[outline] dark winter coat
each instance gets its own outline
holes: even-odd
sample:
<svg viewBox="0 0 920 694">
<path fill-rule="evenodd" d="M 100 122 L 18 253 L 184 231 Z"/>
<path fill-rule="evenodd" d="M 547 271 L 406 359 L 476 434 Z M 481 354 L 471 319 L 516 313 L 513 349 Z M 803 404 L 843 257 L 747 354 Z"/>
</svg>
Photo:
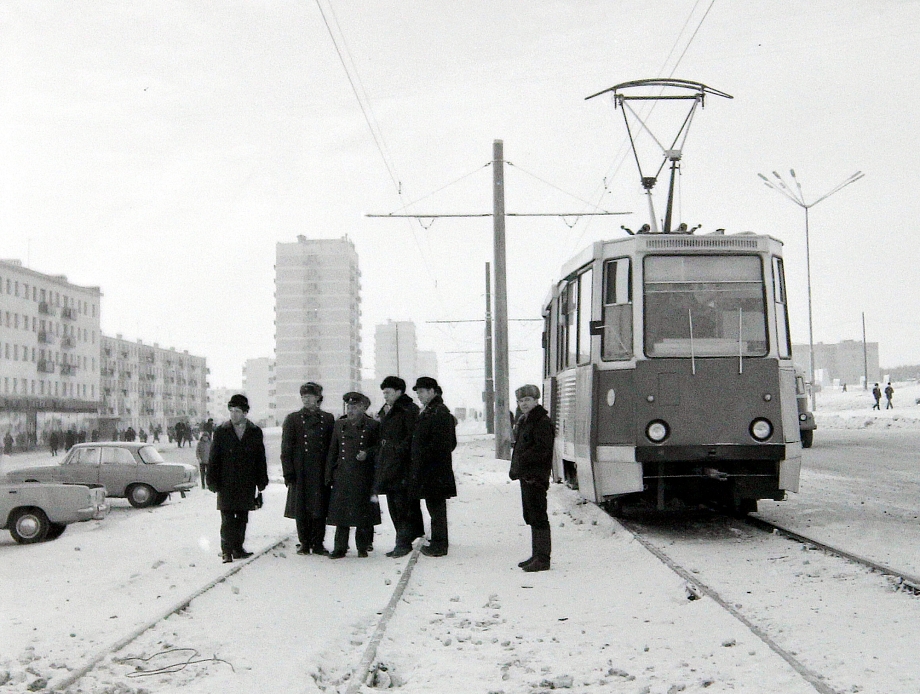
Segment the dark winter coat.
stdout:
<svg viewBox="0 0 920 694">
<path fill-rule="evenodd" d="M 384 494 L 398 492 L 405 489 L 411 466 L 411 450 L 412 436 L 419 414 L 419 408 L 408 395 L 402 394 L 385 414 L 382 408 L 379 415 L 380 427 L 380 445 L 376 463 L 376 478 L 375 485 L 377 493 Z"/>
<path fill-rule="evenodd" d="M 288 485 L 284 517 L 293 518 L 303 517 L 323 518 L 327 515 L 328 489 L 325 483 L 325 466 L 335 420 L 333 414 L 317 409 L 311 411 L 303 408 L 286 416 L 282 429 L 281 459 L 284 479 Z"/>
<path fill-rule="evenodd" d="M 237 437 L 232 422 L 227 421 L 215 429 L 208 460 L 207 485 L 210 490 L 217 493 L 217 509 L 223 511 L 252 511 L 256 490 L 263 490 L 268 484 L 266 457 L 262 429 L 246 419 L 246 425 L 242 439 Z"/>
<path fill-rule="evenodd" d="M 523 415 L 516 424 L 514 435 L 514 445 L 509 473 L 509 478 L 548 486 L 551 472 L 555 431 L 547 411 L 541 405 L 536 405 L 527 415 Z"/>
<path fill-rule="evenodd" d="M 415 498 L 434 499 L 443 499 L 455 497 L 457 493 L 451 453 L 456 447 L 456 421 L 440 396 L 435 396 L 424 409 L 420 411 L 412 438 L 411 451 L 411 469 L 408 489 L 410 496 Z"/>
<path fill-rule="evenodd" d="M 339 526 L 366 527 L 381 524 L 380 505 L 372 502 L 371 498 L 374 493 L 375 459 L 379 444 L 380 424 L 365 414 L 355 423 L 346 418 L 336 420 L 326 464 L 326 483 L 331 486 L 329 508 L 326 520 L 327 524 Z M 356 459 L 360 451 L 366 451 L 366 458 L 362 462 Z"/>
</svg>

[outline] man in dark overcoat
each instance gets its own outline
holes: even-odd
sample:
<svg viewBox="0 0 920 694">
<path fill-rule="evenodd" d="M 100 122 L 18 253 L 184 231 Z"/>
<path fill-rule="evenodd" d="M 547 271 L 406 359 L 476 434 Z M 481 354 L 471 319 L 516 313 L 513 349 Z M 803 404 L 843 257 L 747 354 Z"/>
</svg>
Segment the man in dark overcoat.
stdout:
<svg viewBox="0 0 920 694">
<path fill-rule="evenodd" d="M 228 404 L 230 420 L 215 429 L 213 440 L 209 454 L 207 474 L 208 489 L 217 493 L 217 506 L 222 518 L 220 534 L 222 555 L 225 563 L 251 556 L 243 547 L 248 519 L 248 512 L 253 509 L 257 492 L 264 490 L 268 483 L 266 456 L 262 430 L 246 418 L 249 408 L 248 399 L 243 395 L 237 394 L 232 396 Z"/>
<path fill-rule="evenodd" d="M 387 376 L 380 384 L 385 403 L 378 413 L 380 425 L 380 447 L 377 455 L 375 489 L 377 493 L 386 495 L 388 510 L 396 532 L 396 540 L 394 549 L 386 553 L 388 557 L 401 557 L 410 553 L 414 539 L 425 535 L 419 498 L 409 497 L 407 485 L 411 464 L 411 448 L 412 436 L 420 409 L 405 392 L 407 383 L 397 376 Z"/>
<path fill-rule="evenodd" d="M 380 507 L 374 494 L 375 459 L 379 444 L 380 424 L 365 413 L 371 401 L 361 393 L 349 392 L 343 396 L 347 415 L 335 422 L 327 459 L 326 482 L 332 489 L 326 523 L 336 526 L 334 548 L 329 556 L 335 560 L 347 555 L 350 527 L 356 527 L 355 542 L 359 557 L 367 557 L 373 542 L 374 526 L 381 523 Z"/>
<path fill-rule="evenodd" d="M 411 497 L 425 500 L 430 517 L 430 542 L 420 550 L 427 556 L 434 557 L 446 556 L 448 550 L 448 529 L 446 500 L 456 496 L 456 484 L 452 466 L 452 452 L 456 446 L 456 421 L 442 399 L 442 391 L 435 378 L 423 376 L 418 378 L 414 388 L 422 405 L 413 435 L 411 447 L 411 465 L 409 492 Z"/>
<path fill-rule="evenodd" d="M 325 482 L 325 467 L 335 419 L 333 415 L 320 409 L 322 401 L 322 386 L 313 381 L 301 385 L 300 392 L 303 408 L 288 415 L 283 423 L 282 432 L 281 459 L 287 495 L 284 517 L 295 519 L 300 546 L 297 552 L 303 555 L 311 553 L 323 555 L 329 554 L 324 545 L 329 490 Z"/>
<path fill-rule="evenodd" d="M 522 506 L 524 521 L 531 527 L 532 543 L 532 553 L 530 558 L 517 564 L 526 572 L 544 571 L 550 569 L 551 543 L 550 525 L 547 514 L 547 494 L 551 472 L 555 430 L 547 411 L 539 404 L 540 390 L 536 385 L 529 384 L 517 389 L 515 393 L 521 414 L 515 425 L 513 453 L 509 473 L 510 480 L 520 480 Z"/>
</svg>

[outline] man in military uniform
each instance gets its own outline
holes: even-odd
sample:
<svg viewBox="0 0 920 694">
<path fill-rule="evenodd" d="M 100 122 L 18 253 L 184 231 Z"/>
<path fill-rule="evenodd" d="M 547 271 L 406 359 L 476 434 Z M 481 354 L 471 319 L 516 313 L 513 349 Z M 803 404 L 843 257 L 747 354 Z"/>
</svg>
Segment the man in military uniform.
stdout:
<svg viewBox="0 0 920 694">
<path fill-rule="evenodd" d="M 329 554 L 324 545 L 326 518 L 329 491 L 325 481 L 326 461 L 335 420 L 333 415 L 320 409 L 322 401 L 322 387 L 313 381 L 301 385 L 300 392 L 303 408 L 288 415 L 283 423 L 282 434 L 281 459 L 284 479 L 287 486 L 287 499 L 284 517 L 295 519 L 300 546 L 297 554 Z"/>
<path fill-rule="evenodd" d="M 375 460 L 379 442 L 380 423 L 365 414 L 371 400 L 359 392 L 348 392 L 343 397 L 346 408 L 346 416 L 336 421 L 328 454 L 326 470 L 326 484 L 332 488 L 327 519 L 328 524 L 336 526 L 334 549 L 329 555 L 333 560 L 346 556 L 351 528 L 356 527 L 355 542 L 359 557 L 367 557 L 373 541 L 374 526 L 381 523 L 380 507 L 374 494 Z"/>
</svg>

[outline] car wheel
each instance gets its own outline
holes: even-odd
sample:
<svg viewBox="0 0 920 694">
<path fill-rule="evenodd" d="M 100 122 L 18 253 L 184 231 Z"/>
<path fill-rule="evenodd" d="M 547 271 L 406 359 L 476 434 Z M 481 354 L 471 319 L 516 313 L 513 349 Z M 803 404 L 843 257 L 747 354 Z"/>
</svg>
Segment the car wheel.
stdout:
<svg viewBox="0 0 920 694">
<path fill-rule="evenodd" d="M 169 492 L 157 492 L 156 497 L 153 504 L 157 506 L 162 505 L 169 497 Z"/>
<path fill-rule="evenodd" d="M 14 512 L 9 526 L 12 537 L 17 543 L 28 544 L 40 542 L 45 539 L 48 534 L 51 525 L 46 515 L 41 509 L 33 508 L 24 508 Z"/>
<path fill-rule="evenodd" d="M 814 434 L 814 430 L 806 430 L 801 432 L 801 439 L 802 447 L 806 449 L 812 447 Z"/>
<path fill-rule="evenodd" d="M 127 497 L 130 504 L 136 508 L 145 508 L 154 504 L 157 497 L 157 493 L 153 488 L 146 484 L 137 484 L 130 487 L 127 492 Z"/>
<path fill-rule="evenodd" d="M 53 523 L 49 523 L 49 529 L 45 539 L 48 540 L 52 540 L 56 539 L 62 535 L 66 529 L 68 525 L 61 523 L 55 523 L 51 522 Z"/>
</svg>

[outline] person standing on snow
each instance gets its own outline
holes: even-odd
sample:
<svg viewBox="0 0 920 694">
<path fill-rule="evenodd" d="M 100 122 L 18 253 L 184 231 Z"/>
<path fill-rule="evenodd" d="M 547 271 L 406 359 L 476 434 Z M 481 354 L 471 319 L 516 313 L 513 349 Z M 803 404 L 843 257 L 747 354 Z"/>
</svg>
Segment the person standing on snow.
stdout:
<svg viewBox="0 0 920 694">
<path fill-rule="evenodd" d="M 262 430 L 246 418 L 249 408 L 248 400 L 245 395 L 237 394 L 232 396 L 228 404 L 230 419 L 216 429 L 209 456 L 207 476 L 208 488 L 217 494 L 217 506 L 222 518 L 220 534 L 222 555 L 224 564 L 253 555 L 243 548 L 249 511 L 253 509 L 257 490 L 261 492 L 268 484 L 266 457 Z"/>
<path fill-rule="evenodd" d="M 328 551 L 324 547 L 329 491 L 325 483 L 325 467 L 335 420 L 333 415 L 320 409 L 323 398 L 321 384 L 308 382 L 299 387 L 303 408 L 290 414 L 285 418 L 282 429 L 281 459 L 285 483 L 287 487 L 287 498 L 284 516 L 295 519 L 300 546 L 296 553 L 303 555 L 314 554 L 327 555 Z"/>
<path fill-rule="evenodd" d="M 378 414 L 380 425 L 380 443 L 376 464 L 375 492 L 386 495 L 389 512 L 396 534 L 395 547 L 385 556 L 398 558 L 410 554 L 414 539 L 425 535 L 419 498 L 409 497 L 407 486 L 411 463 L 411 452 L 412 436 L 419 414 L 419 408 L 405 392 L 407 383 L 397 376 L 387 376 L 380 385 L 385 402 Z"/>
<path fill-rule="evenodd" d="M 518 406 L 522 413 L 515 426 L 513 451 L 509 475 L 510 479 L 520 481 L 523 516 L 525 523 L 531 527 L 532 543 L 532 556 L 517 565 L 527 572 L 550 570 L 551 546 L 551 532 L 547 512 L 547 495 L 552 464 L 554 437 L 554 428 L 546 410 L 539 404 L 540 390 L 536 385 L 527 384 L 515 390 Z"/>
<path fill-rule="evenodd" d="M 882 393 L 878 383 L 875 383 L 872 392 L 875 402 L 872 408 L 873 410 L 877 409 L 880 410 L 880 401 Z"/>
<path fill-rule="evenodd" d="M 446 500 L 457 495 L 455 478 L 452 468 L 452 452 L 456 446 L 456 421 L 442 399 L 442 391 L 435 378 L 423 376 L 418 378 L 414 388 L 423 407 L 419 415 L 413 434 L 411 448 L 411 469 L 409 481 L 409 493 L 411 498 L 424 499 L 430 516 L 430 542 L 420 550 L 428 557 L 441 557 L 448 553 L 448 529 Z"/>
<path fill-rule="evenodd" d="M 196 447 L 196 456 L 199 463 L 200 473 L 202 488 L 206 488 L 206 484 L 208 463 L 211 445 L 211 434 L 207 432 L 202 432 Z"/>
<path fill-rule="evenodd" d="M 327 459 L 325 477 L 326 484 L 331 488 L 327 523 L 336 526 L 334 548 L 328 557 L 335 559 L 344 557 L 348 549 L 350 528 L 355 526 L 355 542 L 359 557 L 367 557 L 373 543 L 374 526 L 381 523 L 380 507 L 374 494 L 375 458 L 379 442 L 380 423 L 365 414 L 371 400 L 359 392 L 348 392 L 343 397 L 347 415 L 335 422 Z"/>
<path fill-rule="evenodd" d="M 893 405 L 892 401 L 894 390 L 890 382 L 886 386 L 884 391 L 886 398 L 886 409 L 893 409 Z"/>
</svg>

